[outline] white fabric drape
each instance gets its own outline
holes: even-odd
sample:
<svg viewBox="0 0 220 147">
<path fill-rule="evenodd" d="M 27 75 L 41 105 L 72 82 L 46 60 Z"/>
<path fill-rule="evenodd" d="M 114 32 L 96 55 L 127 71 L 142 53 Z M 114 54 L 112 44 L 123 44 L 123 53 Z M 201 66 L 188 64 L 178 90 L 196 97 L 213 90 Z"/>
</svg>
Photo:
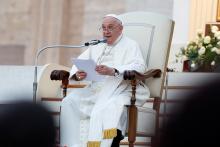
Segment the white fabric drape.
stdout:
<svg viewBox="0 0 220 147">
<path fill-rule="evenodd" d="M 189 27 L 189 40 L 194 40 L 196 36 L 198 30 L 202 31 L 203 33 L 205 30 L 205 24 L 209 22 L 216 22 L 217 8 L 217 1 L 219 0 L 190 0 L 190 14 Z"/>
</svg>

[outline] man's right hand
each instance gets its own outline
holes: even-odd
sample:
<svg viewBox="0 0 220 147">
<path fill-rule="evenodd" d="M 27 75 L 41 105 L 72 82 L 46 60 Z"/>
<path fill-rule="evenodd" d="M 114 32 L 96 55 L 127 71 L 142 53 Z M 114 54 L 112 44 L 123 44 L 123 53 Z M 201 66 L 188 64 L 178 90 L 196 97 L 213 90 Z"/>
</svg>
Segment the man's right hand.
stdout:
<svg viewBox="0 0 220 147">
<path fill-rule="evenodd" d="M 80 70 L 75 73 L 76 75 L 76 79 L 80 81 L 86 78 L 87 74 L 87 73 L 81 70 Z"/>
</svg>

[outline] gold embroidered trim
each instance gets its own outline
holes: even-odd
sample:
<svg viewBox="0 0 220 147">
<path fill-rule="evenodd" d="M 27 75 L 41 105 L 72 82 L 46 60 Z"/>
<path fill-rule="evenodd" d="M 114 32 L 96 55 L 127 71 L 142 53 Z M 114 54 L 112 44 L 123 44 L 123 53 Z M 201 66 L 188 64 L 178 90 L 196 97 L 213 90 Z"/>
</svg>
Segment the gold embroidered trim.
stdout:
<svg viewBox="0 0 220 147">
<path fill-rule="evenodd" d="M 87 146 L 88 147 L 100 147 L 101 142 L 99 141 L 88 141 Z"/>
<path fill-rule="evenodd" d="M 103 138 L 106 139 L 111 139 L 117 136 L 117 129 L 115 128 L 110 129 L 104 130 L 104 134 Z"/>
</svg>

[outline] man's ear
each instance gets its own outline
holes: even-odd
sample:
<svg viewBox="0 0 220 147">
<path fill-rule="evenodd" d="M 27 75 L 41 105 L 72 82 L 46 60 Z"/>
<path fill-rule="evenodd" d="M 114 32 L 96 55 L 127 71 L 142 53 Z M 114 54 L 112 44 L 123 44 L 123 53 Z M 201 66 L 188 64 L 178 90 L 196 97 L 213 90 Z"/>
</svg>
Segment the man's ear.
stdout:
<svg viewBox="0 0 220 147">
<path fill-rule="evenodd" d="M 120 26 L 120 30 L 123 30 L 123 26 L 121 24 Z"/>
</svg>

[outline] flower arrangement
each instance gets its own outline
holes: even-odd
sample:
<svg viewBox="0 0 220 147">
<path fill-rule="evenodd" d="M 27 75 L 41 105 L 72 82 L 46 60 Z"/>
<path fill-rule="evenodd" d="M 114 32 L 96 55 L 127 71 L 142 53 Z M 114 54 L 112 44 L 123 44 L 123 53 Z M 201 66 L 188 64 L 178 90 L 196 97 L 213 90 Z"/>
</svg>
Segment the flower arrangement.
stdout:
<svg viewBox="0 0 220 147">
<path fill-rule="evenodd" d="M 207 36 L 202 36 L 204 35 L 200 32 L 197 33 L 197 37 L 195 41 L 192 41 L 188 43 L 186 47 L 182 47 L 180 53 L 176 55 L 178 56 L 176 57 L 182 57 L 183 60 L 189 60 L 191 68 L 200 67 L 205 67 L 203 66 L 209 67 L 213 69 L 220 65 L 220 32 L 218 27 L 213 25 L 212 27 L 211 25 L 211 34 Z"/>
</svg>

